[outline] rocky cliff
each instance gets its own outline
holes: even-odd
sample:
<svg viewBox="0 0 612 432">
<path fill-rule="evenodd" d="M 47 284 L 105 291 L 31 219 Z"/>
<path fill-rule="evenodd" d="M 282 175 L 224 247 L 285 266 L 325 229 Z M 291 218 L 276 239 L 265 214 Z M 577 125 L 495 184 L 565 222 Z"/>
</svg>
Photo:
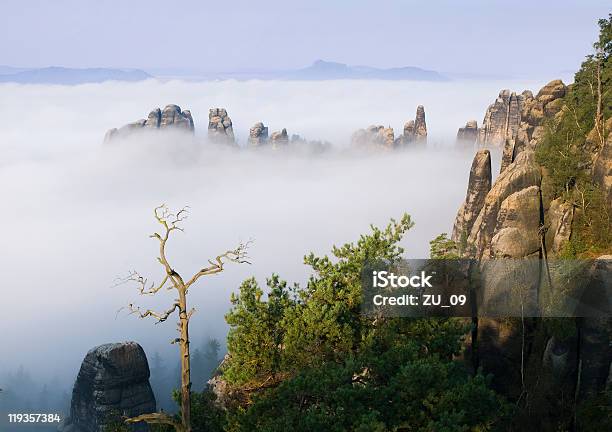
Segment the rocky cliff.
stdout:
<svg viewBox="0 0 612 432">
<path fill-rule="evenodd" d="M 123 415 L 131 417 L 146 413 L 156 412 L 156 402 L 149 381 L 149 368 L 146 356 L 140 345 L 134 342 L 126 342 L 101 345 L 90 350 L 84 358 L 73 389 L 70 412 L 70 416 L 59 429 L 62 432 L 104 432 L 106 425 L 111 422 L 115 422 Z M 147 425 L 143 424 L 133 425 L 131 430 L 140 432 L 149 430 Z"/>
<path fill-rule="evenodd" d="M 106 143 L 114 139 L 126 136 L 136 132 L 148 130 L 161 130 L 170 129 L 187 131 L 193 133 L 194 129 L 194 124 L 192 116 L 189 110 L 182 110 L 178 105 L 170 104 L 163 109 L 157 108 L 151 111 L 146 119 L 141 119 L 118 128 L 113 128 L 106 132 L 104 140 Z"/>
<path fill-rule="evenodd" d="M 546 272 L 575 234 L 577 213 L 584 212 L 585 205 L 563 194 L 547 194 L 553 173 L 539 162 L 538 154 L 545 139 L 545 131 L 558 123 L 564 111 L 564 97 L 569 89 L 558 79 L 543 87 L 535 96 L 528 90 L 519 95 L 503 90 L 487 112 L 477 140 L 482 145 L 504 145 L 499 177 L 491 186 L 490 158 L 484 150 L 478 151 L 472 164 L 466 197 L 455 219 L 452 237 L 464 257 L 475 259 L 484 269 L 497 258 L 526 260 L 533 257 L 540 263 L 528 294 L 532 298 L 554 294 L 555 285 Z M 541 318 L 509 319 L 477 318 L 470 346 L 473 364 L 494 375 L 494 386 L 511 399 L 531 391 L 547 401 L 549 409 L 560 409 L 552 401 L 570 394 L 569 403 L 577 403 L 600 394 L 611 379 L 612 349 L 612 318 L 557 319 L 556 325 L 564 325 L 564 334 L 548 329 Z M 610 195 L 612 133 L 602 146 L 592 145 L 592 153 L 574 175 L 597 183 L 607 195 L 607 208 L 611 210 Z M 607 276 L 612 269 L 610 258 L 600 257 L 592 267 L 607 266 Z M 598 282 L 590 279 L 585 289 L 593 291 Z M 485 299 L 498 294 L 482 292 L 477 295 Z M 590 151 L 588 139 L 583 151 Z M 602 304 L 611 301 L 603 296 Z"/>
</svg>

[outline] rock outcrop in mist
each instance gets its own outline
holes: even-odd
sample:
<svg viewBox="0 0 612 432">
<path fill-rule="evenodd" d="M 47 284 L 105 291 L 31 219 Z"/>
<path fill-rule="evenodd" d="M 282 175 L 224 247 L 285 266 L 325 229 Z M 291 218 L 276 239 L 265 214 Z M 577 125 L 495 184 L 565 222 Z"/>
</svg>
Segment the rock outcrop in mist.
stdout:
<svg viewBox="0 0 612 432">
<path fill-rule="evenodd" d="M 222 144 L 235 144 L 235 140 L 232 122 L 225 108 L 212 108 L 209 110 L 208 133 L 208 139 L 212 142 Z"/>
<path fill-rule="evenodd" d="M 193 133 L 194 129 L 194 123 L 190 110 L 182 110 L 178 105 L 171 104 L 166 106 L 163 110 L 157 108 L 151 111 L 146 119 L 141 119 L 118 128 L 113 128 L 107 131 L 104 138 L 104 142 L 109 142 L 114 139 L 127 136 L 134 133 L 150 130 L 163 130 L 167 129 L 182 130 Z"/>
<path fill-rule="evenodd" d="M 456 140 L 470 142 L 475 139 L 481 147 L 508 147 L 504 157 L 506 161 L 504 167 L 508 165 L 507 160 L 511 159 L 513 147 L 518 143 L 519 149 L 516 154 L 533 139 L 537 139 L 542 132 L 542 121 L 545 117 L 549 118 L 555 115 L 561 109 L 563 96 L 566 94 L 567 88 L 561 80 L 553 80 L 543 87 L 534 98 L 532 91 L 526 90 L 519 94 L 507 89 L 501 90 L 497 98 L 486 110 L 481 127 L 477 128 L 476 120 L 469 120 L 464 128 L 459 128 Z"/>
<path fill-rule="evenodd" d="M 463 128 L 459 128 L 457 134 L 457 138 L 456 136 L 457 141 L 462 142 L 468 144 L 473 144 L 477 142 L 478 136 L 478 128 L 476 120 L 469 120 Z"/>
<path fill-rule="evenodd" d="M 425 143 L 427 139 L 427 130 L 424 107 L 419 105 L 416 112 L 416 116 L 414 120 L 410 120 L 405 123 L 402 134 L 395 138 L 395 132 L 390 126 L 386 127 L 382 125 L 371 125 L 364 129 L 360 129 L 353 133 L 351 140 L 351 145 L 357 148 L 370 148 L 391 149 L 403 147 L 413 142 L 418 142 Z"/>
<path fill-rule="evenodd" d="M 64 432 L 104 432 L 107 425 L 118 420 L 124 415 L 131 417 L 156 411 L 156 401 L 149 380 L 150 372 L 146 356 L 141 346 L 134 342 L 124 342 L 101 345 L 90 350 L 84 358 L 73 389 L 69 418 L 65 420 L 59 431 Z M 132 425 L 132 431 L 144 432 L 150 430 L 146 424 Z"/>
</svg>

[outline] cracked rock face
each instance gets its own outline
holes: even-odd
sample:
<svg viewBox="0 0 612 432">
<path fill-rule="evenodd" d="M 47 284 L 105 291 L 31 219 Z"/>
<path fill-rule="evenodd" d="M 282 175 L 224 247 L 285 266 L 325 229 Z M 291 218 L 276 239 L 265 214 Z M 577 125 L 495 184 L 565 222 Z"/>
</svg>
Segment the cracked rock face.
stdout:
<svg viewBox="0 0 612 432">
<path fill-rule="evenodd" d="M 224 108 L 213 108 L 209 110 L 208 136 L 209 140 L 216 143 L 223 143 L 234 144 L 235 140 L 232 122 L 227 112 Z"/>
<path fill-rule="evenodd" d="M 512 212 L 518 213 L 512 217 L 523 222 L 519 225 L 512 227 L 521 231 L 527 240 L 516 247 L 522 251 L 531 249 L 533 236 L 538 234 L 539 222 L 533 225 L 526 223 L 531 220 L 532 210 L 531 206 L 534 190 L 530 190 L 528 196 L 521 195 L 511 198 L 508 203 L 503 204 L 511 195 L 533 186 L 537 186 L 538 196 L 541 179 L 539 167 L 535 161 L 535 157 L 532 151 L 526 151 L 519 154 L 514 162 L 499 176 L 486 197 L 467 239 L 467 246 L 473 250 L 477 259 L 492 257 L 502 252 L 500 238 L 498 238 L 495 247 L 492 247 L 492 240 L 499 230 L 507 226 L 506 219 L 503 215 Z M 521 215 L 523 203 L 531 204 L 524 209 L 529 215 Z M 505 235 L 510 236 L 509 231 Z M 513 256 L 520 257 L 525 255 Z"/>
<path fill-rule="evenodd" d="M 125 137 L 133 133 L 148 130 L 165 130 L 169 129 L 182 130 L 193 133 L 194 129 L 194 124 L 192 116 L 189 110 L 182 111 L 178 105 L 170 104 L 163 109 L 157 108 L 151 111 L 146 119 L 141 119 L 118 128 L 113 128 L 106 132 L 104 141 L 109 142 L 117 138 Z"/>
<path fill-rule="evenodd" d="M 486 111 L 478 137 L 478 142 L 482 147 L 490 146 L 497 147 L 503 145 L 507 139 L 514 139 L 517 135 L 521 119 L 520 113 L 522 101 L 522 95 L 517 95 L 509 90 L 505 89 L 500 92 L 498 97 L 493 104 L 490 105 Z"/>
<path fill-rule="evenodd" d="M 103 432 L 106 422 L 113 421 L 112 417 L 125 415 L 131 417 L 146 413 L 156 412 L 156 401 L 149 382 L 150 372 L 146 356 L 141 346 L 134 342 L 124 342 L 101 345 L 90 350 L 84 358 L 73 389 L 70 415 L 60 430 L 64 432 Z M 141 432 L 149 430 L 146 424 L 133 425 L 131 430 Z"/>
<path fill-rule="evenodd" d="M 468 187 L 465 200 L 458 212 L 455 221 L 451 238 L 458 243 L 465 242 L 471 230 L 475 220 L 483 206 L 486 197 L 491 188 L 492 177 L 491 166 L 491 158 L 489 150 L 480 150 L 476 154 L 473 160 L 470 172 Z"/>
</svg>

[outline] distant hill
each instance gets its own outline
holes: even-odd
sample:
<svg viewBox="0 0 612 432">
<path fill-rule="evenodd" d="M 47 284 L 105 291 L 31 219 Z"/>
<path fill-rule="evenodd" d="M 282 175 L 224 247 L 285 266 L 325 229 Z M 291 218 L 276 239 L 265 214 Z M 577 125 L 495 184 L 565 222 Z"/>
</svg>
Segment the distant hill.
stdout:
<svg viewBox="0 0 612 432">
<path fill-rule="evenodd" d="M 70 85 L 88 83 L 98 83 L 106 81 L 140 81 L 150 78 L 152 76 L 141 70 L 135 69 L 88 68 L 82 68 L 49 67 L 32 69 L 20 68 L 16 68 L 8 66 L 0 66 L 0 82 L 9 82 L 29 84 L 59 84 Z"/>
<path fill-rule="evenodd" d="M 349 79 L 369 79 L 392 80 L 444 81 L 448 81 L 448 78 L 435 71 L 409 66 L 384 69 L 367 66 L 351 66 L 346 64 L 321 60 L 317 60 L 312 65 L 305 68 L 288 72 L 283 77 L 289 79 L 320 80 Z"/>
</svg>

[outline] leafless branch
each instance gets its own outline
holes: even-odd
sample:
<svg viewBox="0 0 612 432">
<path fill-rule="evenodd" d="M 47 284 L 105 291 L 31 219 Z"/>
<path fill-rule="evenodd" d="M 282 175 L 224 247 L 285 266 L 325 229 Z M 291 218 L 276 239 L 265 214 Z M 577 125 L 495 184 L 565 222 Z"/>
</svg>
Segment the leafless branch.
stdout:
<svg viewBox="0 0 612 432">
<path fill-rule="evenodd" d="M 251 264 L 248 260 L 248 249 L 253 242 L 250 240 L 245 243 L 241 242 L 235 249 L 227 251 L 223 254 L 219 255 L 213 260 L 207 260 L 210 266 L 203 268 L 196 273 L 185 285 L 187 288 L 197 281 L 200 277 L 215 274 L 223 271 L 226 262 L 241 263 Z"/>
<path fill-rule="evenodd" d="M 141 311 L 140 307 L 136 307 L 130 303 L 127 308 L 130 310 L 130 314 L 138 314 L 141 319 L 143 319 L 149 316 L 156 318 L 158 320 L 157 323 L 165 322 L 173 312 L 178 308 L 180 309 L 180 304 L 177 299 L 172 307 L 163 313 L 159 313 L 149 309 L 143 312 Z"/>
</svg>

